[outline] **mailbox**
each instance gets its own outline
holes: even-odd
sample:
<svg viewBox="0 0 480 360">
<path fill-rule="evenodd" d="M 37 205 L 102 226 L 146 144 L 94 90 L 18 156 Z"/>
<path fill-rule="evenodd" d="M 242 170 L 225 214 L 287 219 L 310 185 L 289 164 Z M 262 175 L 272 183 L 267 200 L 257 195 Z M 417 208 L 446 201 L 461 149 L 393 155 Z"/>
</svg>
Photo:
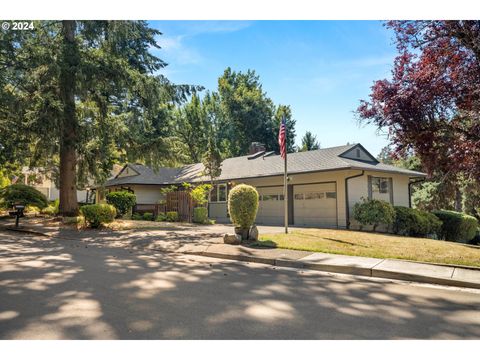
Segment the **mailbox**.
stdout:
<svg viewBox="0 0 480 360">
<path fill-rule="evenodd" d="M 20 217 L 24 217 L 24 213 L 25 205 L 16 204 L 18 205 L 14 205 L 14 207 L 15 211 L 8 212 L 10 216 L 16 216 L 15 227 L 17 227 L 19 226 L 19 219 Z"/>
</svg>

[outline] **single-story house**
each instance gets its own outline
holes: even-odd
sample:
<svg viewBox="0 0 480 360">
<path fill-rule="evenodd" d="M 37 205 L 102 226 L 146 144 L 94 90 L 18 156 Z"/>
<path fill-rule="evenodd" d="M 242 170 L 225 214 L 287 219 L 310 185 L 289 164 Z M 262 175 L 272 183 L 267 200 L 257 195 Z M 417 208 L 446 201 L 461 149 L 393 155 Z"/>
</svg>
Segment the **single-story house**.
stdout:
<svg viewBox="0 0 480 360">
<path fill-rule="evenodd" d="M 310 151 L 292 153 L 288 154 L 288 217 L 290 225 L 320 227 L 347 228 L 354 224 L 351 215 L 353 206 L 363 198 L 384 200 L 394 205 L 410 206 L 410 184 L 425 178 L 426 174 L 381 163 L 360 144 L 353 144 Z M 230 221 L 227 209 L 227 199 L 229 190 L 237 184 L 244 183 L 256 187 L 260 196 L 259 207 L 256 220 L 257 224 L 282 225 L 284 220 L 284 205 L 283 182 L 284 160 L 273 152 L 262 150 L 251 155 L 225 159 L 221 166 L 221 175 L 216 179 L 208 201 L 209 217 L 225 224 Z M 114 178 L 108 180 L 104 186 L 109 190 L 127 189 L 136 193 L 138 205 L 156 204 L 162 198 L 161 187 L 173 185 L 180 185 L 185 182 L 194 184 L 211 182 L 205 174 L 203 164 L 199 163 L 175 168 L 161 168 L 155 171 L 141 164 L 126 164 Z"/>
</svg>

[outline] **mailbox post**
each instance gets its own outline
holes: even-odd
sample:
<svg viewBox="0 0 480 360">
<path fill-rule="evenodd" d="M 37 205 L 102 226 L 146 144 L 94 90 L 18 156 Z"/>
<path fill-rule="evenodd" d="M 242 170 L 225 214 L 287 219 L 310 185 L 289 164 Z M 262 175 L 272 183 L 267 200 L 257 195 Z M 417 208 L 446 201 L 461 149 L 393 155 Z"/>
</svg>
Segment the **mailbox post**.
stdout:
<svg viewBox="0 0 480 360">
<path fill-rule="evenodd" d="M 15 216 L 16 217 L 15 226 L 17 229 L 19 225 L 19 219 L 20 217 L 24 217 L 24 212 L 25 206 L 23 205 L 14 205 L 14 208 L 16 211 L 9 212 L 10 217 L 11 216 Z"/>
</svg>

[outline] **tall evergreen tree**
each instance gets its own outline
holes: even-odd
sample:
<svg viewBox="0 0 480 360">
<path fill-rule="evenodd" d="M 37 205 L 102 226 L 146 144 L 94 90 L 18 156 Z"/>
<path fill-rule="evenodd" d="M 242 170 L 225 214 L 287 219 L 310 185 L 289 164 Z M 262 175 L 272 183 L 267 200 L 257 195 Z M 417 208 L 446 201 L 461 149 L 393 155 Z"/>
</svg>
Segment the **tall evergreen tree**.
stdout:
<svg viewBox="0 0 480 360">
<path fill-rule="evenodd" d="M 302 138 L 302 143 L 299 151 L 307 151 L 320 149 L 320 144 L 317 140 L 316 136 L 314 135 L 309 131 L 308 130 Z"/>
<path fill-rule="evenodd" d="M 173 105 L 184 100 L 192 88 L 188 86 L 174 86 L 164 76 L 154 76 L 155 72 L 167 64 L 151 53 L 151 49 L 158 48 L 156 38 L 161 33 L 151 28 L 143 21 L 35 21 L 35 30 L 0 32 L 0 131 L 0 160 L 12 162 L 16 159 L 24 159 L 32 166 L 59 166 L 60 210 L 65 215 L 74 215 L 78 213 L 76 194 L 77 185 L 92 176 L 98 181 L 104 181 L 109 175 L 113 163 L 118 160 L 140 159 L 151 165 L 156 166 L 169 156 L 168 117 Z"/>
<path fill-rule="evenodd" d="M 199 163 L 203 154 L 207 149 L 209 127 L 207 113 L 205 107 L 202 103 L 198 95 L 195 92 L 188 103 L 178 109 L 174 118 L 175 135 L 179 138 L 180 142 L 184 145 L 185 151 L 188 156 L 188 162 L 193 163 Z"/>
</svg>

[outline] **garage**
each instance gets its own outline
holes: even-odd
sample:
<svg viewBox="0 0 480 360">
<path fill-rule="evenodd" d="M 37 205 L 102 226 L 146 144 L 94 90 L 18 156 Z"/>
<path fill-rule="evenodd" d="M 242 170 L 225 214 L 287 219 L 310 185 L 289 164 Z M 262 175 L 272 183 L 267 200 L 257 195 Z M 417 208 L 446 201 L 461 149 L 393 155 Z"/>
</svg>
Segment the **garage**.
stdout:
<svg viewBox="0 0 480 360">
<path fill-rule="evenodd" d="M 331 182 L 327 183 L 304 185 L 296 185 L 293 187 L 294 191 L 294 224 L 302 226 L 329 227 L 337 227 L 337 204 L 336 183 Z"/>
<path fill-rule="evenodd" d="M 276 225 L 283 225 L 284 217 L 284 203 L 283 186 L 276 186 L 274 187 L 263 187 L 265 188 L 258 187 L 257 190 L 259 194 L 259 206 L 257 214 L 256 222 L 257 224 Z"/>
</svg>

